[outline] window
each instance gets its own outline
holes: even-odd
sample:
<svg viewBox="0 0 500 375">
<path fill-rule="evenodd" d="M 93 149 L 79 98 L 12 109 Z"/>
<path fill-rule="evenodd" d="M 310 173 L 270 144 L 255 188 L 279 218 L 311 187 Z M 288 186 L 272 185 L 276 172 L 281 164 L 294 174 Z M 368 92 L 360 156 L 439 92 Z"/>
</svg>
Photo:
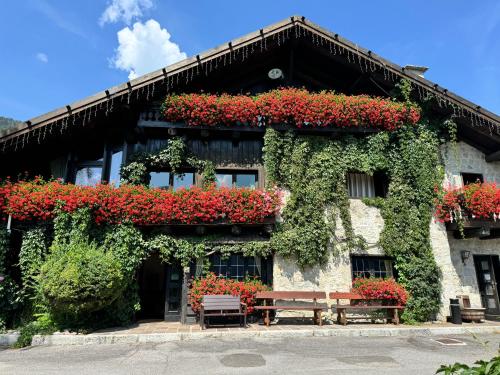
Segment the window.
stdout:
<svg viewBox="0 0 500 375">
<path fill-rule="evenodd" d="M 95 147 L 82 150 L 73 158 L 72 179 L 76 185 L 87 186 L 94 186 L 102 181 L 106 181 L 116 186 L 120 185 L 120 175 L 119 173 L 123 155 L 122 148 L 120 147 L 109 148 L 102 145 L 96 145 Z"/>
<path fill-rule="evenodd" d="M 483 175 L 478 173 L 461 173 L 462 178 L 464 187 L 466 185 L 475 183 L 480 182 L 480 183 L 484 182 L 483 177 Z"/>
<path fill-rule="evenodd" d="M 245 172 L 241 171 L 233 172 L 220 171 L 220 172 L 216 174 L 217 186 L 220 187 L 243 187 L 256 188 L 258 179 L 256 172 Z"/>
<path fill-rule="evenodd" d="M 348 173 L 347 179 L 348 187 L 348 193 L 350 198 L 354 198 L 375 197 L 375 188 L 373 176 L 370 176 L 364 173 Z"/>
<path fill-rule="evenodd" d="M 120 185 L 120 169 L 122 161 L 123 155 L 123 153 L 121 149 L 117 150 L 115 150 L 111 152 L 110 163 L 110 169 L 109 167 L 110 172 L 108 182 L 113 185 L 118 186 Z"/>
<path fill-rule="evenodd" d="M 90 166 L 86 167 L 82 165 L 81 167 L 77 167 L 75 181 L 75 185 L 86 186 L 94 186 L 101 182 L 102 172 L 102 167 L 96 166 L 94 167 Z"/>
<path fill-rule="evenodd" d="M 221 275 L 230 278 L 240 280 L 244 279 L 247 276 L 261 276 L 261 261 L 259 257 L 248 257 L 238 254 L 233 254 L 226 258 L 224 258 L 218 254 L 214 254 L 209 257 L 210 267 L 210 271 L 215 273 L 217 275 Z"/>
<path fill-rule="evenodd" d="M 382 197 L 386 197 L 388 189 L 388 179 L 386 174 L 381 172 L 377 172 L 372 176 L 365 173 L 348 173 L 347 176 L 348 194 L 350 198 L 363 198 Z"/>
<path fill-rule="evenodd" d="M 173 174 L 169 172 L 150 172 L 150 182 L 149 186 L 152 187 L 162 188 L 164 189 L 173 188 L 173 190 L 177 190 L 180 188 L 188 188 L 194 185 L 194 173 L 188 172 L 181 174 Z"/>
<path fill-rule="evenodd" d="M 395 274 L 393 264 L 393 260 L 388 257 L 366 256 L 352 256 L 351 260 L 352 266 L 352 274 L 353 280 L 356 278 L 364 278 L 375 277 L 380 278 L 395 277 Z"/>
<path fill-rule="evenodd" d="M 102 156 L 101 158 L 93 160 L 85 159 L 81 158 L 75 165 L 75 174 L 74 181 L 75 185 L 86 186 L 94 186 L 101 182 L 103 171 L 104 164 Z"/>
</svg>

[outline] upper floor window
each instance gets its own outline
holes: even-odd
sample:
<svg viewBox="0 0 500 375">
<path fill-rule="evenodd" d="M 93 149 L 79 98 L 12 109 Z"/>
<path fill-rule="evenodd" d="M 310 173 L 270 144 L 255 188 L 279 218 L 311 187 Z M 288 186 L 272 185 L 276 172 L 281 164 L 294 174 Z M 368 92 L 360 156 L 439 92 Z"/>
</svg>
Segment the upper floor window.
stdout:
<svg viewBox="0 0 500 375">
<path fill-rule="evenodd" d="M 463 184 L 464 186 L 467 185 L 475 183 L 482 183 L 484 182 L 483 175 L 478 173 L 461 173 Z"/>
<path fill-rule="evenodd" d="M 101 182 L 102 176 L 102 164 L 100 165 L 80 165 L 76 167 L 75 185 L 86 186 L 94 186 Z"/>
<path fill-rule="evenodd" d="M 383 197 L 387 197 L 388 185 L 388 179 L 386 174 L 381 172 L 376 172 L 371 176 L 365 173 L 348 173 L 347 176 L 348 194 L 350 198 L 362 198 Z"/>
<path fill-rule="evenodd" d="M 166 189 L 172 188 L 173 190 L 177 190 L 181 188 L 188 188 L 194 185 L 195 181 L 194 172 L 187 172 L 180 174 L 175 174 L 168 172 L 150 172 L 150 187 L 156 187 Z"/>
<path fill-rule="evenodd" d="M 352 256 L 351 260 L 352 266 L 352 276 L 353 280 L 357 278 L 368 278 L 372 277 L 381 278 L 387 278 L 394 277 L 394 263 L 392 259 L 388 257 L 370 256 Z"/>
<path fill-rule="evenodd" d="M 123 152 L 121 148 L 118 148 L 110 151 L 109 160 L 110 164 L 109 169 L 109 178 L 107 181 L 111 184 L 118 186 L 120 185 L 120 169 L 122 162 L 123 156 Z"/>
<path fill-rule="evenodd" d="M 257 176 L 258 176 L 257 172 L 253 171 L 219 171 L 216 175 L 216 181 L 218 187 L 243 187 L 256 188 L 258 180 Z"/>
<path fill-rule="evenodd" d="M 116 186 L 120 185 L 120 176 L 119 172 L 122 161 L 123 153 L 121 147 L 101 147 L 90 148 L 83 150 L 72 157 L 72 167 L 70 173 L 70 181 L 73 181 L 76 185 L 85 186 L 93 186 L 104 181 L 108 182 Z"/>
</svg>

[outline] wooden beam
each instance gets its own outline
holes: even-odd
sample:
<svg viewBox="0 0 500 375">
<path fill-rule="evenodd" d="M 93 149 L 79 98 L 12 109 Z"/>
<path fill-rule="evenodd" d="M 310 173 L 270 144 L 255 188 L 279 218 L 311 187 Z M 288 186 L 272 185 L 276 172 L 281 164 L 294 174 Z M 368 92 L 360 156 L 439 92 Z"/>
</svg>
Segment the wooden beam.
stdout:
<svg viewBox="0 0 500 375">
<path fill-rule="evenodd" d="M 500 161 L 500 150 L 495 152 L 494 152 L 487 155 L 486 156 L 485 158 L 486 162 L 491 162 Z"/>
</svg>

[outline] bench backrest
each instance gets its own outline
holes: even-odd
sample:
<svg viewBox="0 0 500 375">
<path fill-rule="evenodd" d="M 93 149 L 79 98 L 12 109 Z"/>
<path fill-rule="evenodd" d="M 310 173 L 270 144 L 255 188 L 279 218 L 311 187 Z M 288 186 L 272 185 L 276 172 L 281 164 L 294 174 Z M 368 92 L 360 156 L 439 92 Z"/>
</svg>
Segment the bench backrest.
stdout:
<svg viewBox="0 0 500 375">
<path fill-rule="evenodd" d="M 362 300 L 366 299 L 365 297 L 357 293 L 351 292 L 330 292 L 329 294 L 329 298 L 339 300 L 339 299 L 352 300 Z"/>
<path fill-rule="evenodd" d="M 326 299 L 326 292 L 306 291 L 265 291 L 263 292 L 257 292 L 256 299 L 269 299 L 288 300 L 292 299 L 311 300 Z"/>
<path fill-rule="evenodd" d="M 203 295 L 203 304 L 204 310 L 240 310 L 241 305 L 241 301 L 239 296 L 225 295 Z"/>
</svg>

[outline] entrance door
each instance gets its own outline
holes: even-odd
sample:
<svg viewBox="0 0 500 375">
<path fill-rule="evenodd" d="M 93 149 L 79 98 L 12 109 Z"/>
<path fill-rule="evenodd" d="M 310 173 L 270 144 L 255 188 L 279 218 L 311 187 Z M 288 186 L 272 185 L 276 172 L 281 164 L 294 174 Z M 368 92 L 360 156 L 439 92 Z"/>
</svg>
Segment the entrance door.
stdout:
<svg viewBox="0 0 500 375">
<path fill-rule="evenodd" d="M 486 314 L 496 315 L 500 315 L 500 309 L 499 294 L 497 282 L 500 278 L 500 267 L 499 256 L 479 255 L 475 255 L 474 260 L 482 303 L 486 310 Z"/>
<path fill-rule="evenodd" d="M 164 319 L 170 321 L 179 321 L 181 313 L 181 302 L 182 290 L 183 274 L 182 267 L 177 264 L 172 264 L 167 266 L 166 279 L 165 309 Z"/>
</svg>

